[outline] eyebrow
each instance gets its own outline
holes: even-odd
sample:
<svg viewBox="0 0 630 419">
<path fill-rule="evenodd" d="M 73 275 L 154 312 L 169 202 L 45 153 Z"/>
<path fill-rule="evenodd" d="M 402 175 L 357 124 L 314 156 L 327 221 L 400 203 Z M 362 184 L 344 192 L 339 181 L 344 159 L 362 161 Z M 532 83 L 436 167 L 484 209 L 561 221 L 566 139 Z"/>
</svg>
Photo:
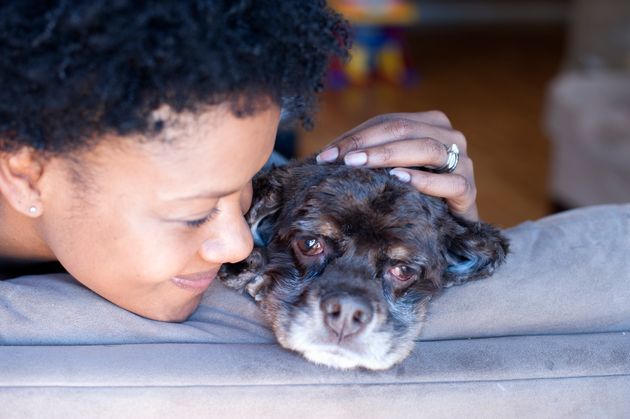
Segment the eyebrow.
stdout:
<svg viewBox="0 0 630 419">
<path fill-rule="evenodd" d="M 209 191 L 189 196 L 185 196 L 170 198 L 166 199 L 166 201 L 181 201 L 201 199 L 217 199 L 237 192 L 237 190 L 231 190 L 227 191 Z"/>
</svg>

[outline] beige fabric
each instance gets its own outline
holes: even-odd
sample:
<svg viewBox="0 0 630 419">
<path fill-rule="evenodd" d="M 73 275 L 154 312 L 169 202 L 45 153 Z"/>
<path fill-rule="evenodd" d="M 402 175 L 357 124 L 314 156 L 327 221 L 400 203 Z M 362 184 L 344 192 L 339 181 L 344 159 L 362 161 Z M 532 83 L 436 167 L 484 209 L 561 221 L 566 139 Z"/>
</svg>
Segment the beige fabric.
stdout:
<svg viewBox="0 0 630 419">
<path fill-rule="evenodd" d="M 599 71 L 591 73 L 565 73 L 558 76 L 549 86 L 545 119 L 545 127 L 551 142 L 550 187 L 551 195 L 560 203 L 570 207 L 600 204 L 630 202 L 630 74 Z"/>
</svg>

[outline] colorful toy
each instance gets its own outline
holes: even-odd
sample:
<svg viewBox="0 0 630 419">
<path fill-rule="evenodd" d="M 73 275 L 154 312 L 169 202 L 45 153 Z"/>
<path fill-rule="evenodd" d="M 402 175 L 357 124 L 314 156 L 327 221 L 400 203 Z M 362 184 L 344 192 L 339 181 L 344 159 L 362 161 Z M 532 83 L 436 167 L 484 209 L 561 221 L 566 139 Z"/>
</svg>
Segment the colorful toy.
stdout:
<svg viewBox="0 0 630 419">
<path fill-rule="evenodd" d="M 403 28 L 417 22 L 419 18 L 419 9 L 417 5 L 401 0 L 333 0 L 330 4 L 350 21 L 354 29 L 354 42 L 351 52 L 351 59 L 345 66 L 335 62 L 331 69 L 329 80 L 330 85 L 334 88 L 341 88 L 348 84 L 364 85 L 375 79 L 381 79 L 396 84 L 408 85 L 416 78 L 407 61 L 402 38 Z"/>
</svg>

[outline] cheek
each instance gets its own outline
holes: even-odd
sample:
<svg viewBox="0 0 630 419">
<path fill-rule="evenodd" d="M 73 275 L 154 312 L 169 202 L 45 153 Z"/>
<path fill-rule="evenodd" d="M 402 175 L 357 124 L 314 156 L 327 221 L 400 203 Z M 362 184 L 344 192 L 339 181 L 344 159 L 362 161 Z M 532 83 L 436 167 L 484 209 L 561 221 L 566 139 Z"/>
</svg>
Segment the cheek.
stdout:
<svg viewBox="0 0 630 419">
<path fill-rule="evenodd" d="M 240 202 L 241 210 L 242 214 L 246 214 L 250 208 L 252 203 L 253 193 L 252 182 L 250 181 L 245 187 L 241 193 L 240 198 Z"/>
<path fill-rule="evenodd" d="M 130 215 L 125 218 L 125 214 L 134 214 L 132 210 L 119 210 L 109 211 L 96 205 L 80 204 L 74 203 L 72 207 L 64 209 L 56 208 L 66 216 L 55 215 L 55 209 L 51 209 L 50 219 L 56 221 L 46 227 L 47 240 L 54 254 L 70 273 L 87 286 L 98 289 L 103 284 L 110 286 L 122 285 L 130 287 L 162 282 L 183 271 L 184 267 L 196 253 L 196 248 L 177 234 L 165 234 L 164 227 L 157 222 Z"/>
</svg>

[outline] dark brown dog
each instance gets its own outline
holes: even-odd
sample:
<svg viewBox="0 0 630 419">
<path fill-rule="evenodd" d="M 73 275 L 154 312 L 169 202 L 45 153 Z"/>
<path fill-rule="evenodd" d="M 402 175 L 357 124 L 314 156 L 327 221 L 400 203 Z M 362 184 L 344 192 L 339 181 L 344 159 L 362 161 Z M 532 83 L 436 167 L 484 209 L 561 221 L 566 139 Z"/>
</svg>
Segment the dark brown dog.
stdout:
<svg viewBox="0 0 630 419">
<path fill-rule="evenodd" d="M 337 165 L 317 165 L 311 160 L 294 162 L 259 175 L 254 181 L 255 198 L 247 217 L 258 245 L 248 259 L 238 264 L 226 265 L 219 276 L 230 287 L 247 290 L 258 302 L 282 346 L 301 353 L 311 361 L 338 368 L 364 367 L 370 369 L 385 369 L 401 361 L 410 353 L 419 334 L 430 298 L 444 287 L 489 276 L 505 258 L 508 247 L 507 241 L 496 228 L 484 223 L 466 221 L 451 214 L 443 200 L 425 195 L 390 175 L 383 169 L 360 169 Z"/>
</svg>

